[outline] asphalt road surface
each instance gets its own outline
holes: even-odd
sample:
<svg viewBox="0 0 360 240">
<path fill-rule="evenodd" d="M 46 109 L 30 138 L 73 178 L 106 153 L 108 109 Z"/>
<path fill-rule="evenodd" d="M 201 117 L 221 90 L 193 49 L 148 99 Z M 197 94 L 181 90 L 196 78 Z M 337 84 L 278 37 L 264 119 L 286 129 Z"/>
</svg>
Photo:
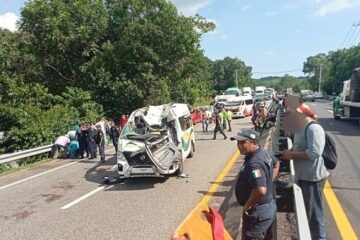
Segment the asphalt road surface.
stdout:
<svg viewBox="0 0 360 240">
<path fill-rule="evenodd" d="M 330 174 L 329 181 L 335 194 L 357 237 L 360 237 L 360 167 L 360 163 L 359 159 L 360 155 L 360 127 L 358 121 L 342 120 L 338 121 L 333 119 L 332 112 L 332 104 L 333 103 L 321 100 L 313 103 L 307 103 L 317 114 L 320 118 L 320 122 L 326 131 L 332 136 L 336 143 L 338 156 L 338 165 Z M 342 239 L 339 230 L 342 226 L 336 223 L 327 203 L 326 216 L 326 224 L 328 239 Z"/>
<path fill-rule="evenodd" d="M 196 149 L 195 156 L 191 159 L 187 159 L 184 165 L 184 174 L 190 174 L 189 178 L 176 178 L 154 179 L 144 178 L 127 180 L 121 183 L 107 186 L 103 184 L 103 177 L 116 175 L 111 170 L 116 162 L 113 147 L 107 147 L 107 160 L 105 164 L 98 166 L 98 160 L 87 160 L 80 161 L 62 160 L 52 161 L 35 168 L 16 173 L 0 178 L 0 225 L 1 239 L 98 239 L 145 239 L 150 240 L 169 239 L 176 228 L 207 192 L 211 183 L 219 174 L 236 150 L 235 144 L 219 135 L 217 140 L 211 140 L 213 132 L 205 133 L 200 132 L 200 125 L 196 125 Z M 233 120 L 233 134 L 242 127 L 249 126 L 250 118 Z M 212 124 L 209 129 L 214 129 Z"/>
</svg>

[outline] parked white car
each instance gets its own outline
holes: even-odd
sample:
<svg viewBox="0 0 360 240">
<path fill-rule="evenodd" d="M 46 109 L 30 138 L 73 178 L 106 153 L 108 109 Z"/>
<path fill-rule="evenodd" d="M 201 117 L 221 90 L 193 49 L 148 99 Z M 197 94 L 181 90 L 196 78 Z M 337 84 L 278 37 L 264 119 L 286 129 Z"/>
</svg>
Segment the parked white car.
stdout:
<svg viewBox="0 0 360 240">
<path fill-rule="evenodd" d="M 322 92 L 315 92 L 314 95 L 315 99 L 323 99 L 324 97 Z"/>
</svg>

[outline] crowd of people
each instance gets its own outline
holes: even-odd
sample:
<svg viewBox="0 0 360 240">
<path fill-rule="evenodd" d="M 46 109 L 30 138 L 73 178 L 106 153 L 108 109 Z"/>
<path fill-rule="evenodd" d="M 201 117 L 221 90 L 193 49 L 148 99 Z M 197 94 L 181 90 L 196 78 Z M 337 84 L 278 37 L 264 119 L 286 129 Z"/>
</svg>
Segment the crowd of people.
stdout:
<svg viewBox="0 0 360 240">
<path fill-rule="evenodd" d="M 317 123 L 317 116 L 310 108 L 298 98 L 293 96 L 287 96 L 282 103 L 276 98 L 273 100 L 276 105 L 273 109 L 277 109 L 283 107 L 285 114 L 283 126 L 286 133 L 293 141 L 293 148 L 277 153 L 276 157 L 271 155 L 265 150 L 260 147 L 259 142 L 260 133 L 257 131 L 259 127 L 267 128 L 272 126 L 268 122 L 275 122 L 276 114 L 270 113 L 266 113 L 262 105 L 256 106 L 259 109 L 254 109 L 255 117 L 252 118 L 255 128 L 249 129 L 244 129 L 235 136 L 229 139 L 237 142 L 237 146 L 241 153 L 245 158 L 245 162 L 240 171 L 238 179 L 235 187 L 235 193 L 238 203 L 243 206 L 242 223 L 242 239 L 272 239 L 272 224 L 275 218 L 276 210 L 276 206 L 273 194 L 273 185 L 277 178 L 279 167 L 279 162 L 293 160 L 297 182 L 302 191 L 311 234 L 311 239 L 326 239 L 325 224 L 324 220 L 323 191 L 326 179 L 329 175 L 329 172 L 325 165 L 323 154 L 326 146 L 326 137 L 325 132 L 321 125 Z"/>
<path fill-rule="evenodd" d="M 118 139 L 119 139 L 121 130 L 125 127 L 128 118 L 124 113 L 120 119 L 119 125 L 116 125 L 113 121 L 103 118 L 98 123 L 86 123 L 79 121 L 72 127 L 70 131 L 56 139 L 52 148 L 52 156 L 54 159 L 59 158 L 63 159 L 68 158 L 75 159 L 77 158 L 84 159 L 84 157 L 91 159 L 96 159 L 99 154 L 100 158 L 100 162 L 105 163 L 105 146 L 108 140 L 107 138 L 107 134 L 109 135 L 109 139 L 112 143 L 117 154 L 118 148 Z"/>
</svg>

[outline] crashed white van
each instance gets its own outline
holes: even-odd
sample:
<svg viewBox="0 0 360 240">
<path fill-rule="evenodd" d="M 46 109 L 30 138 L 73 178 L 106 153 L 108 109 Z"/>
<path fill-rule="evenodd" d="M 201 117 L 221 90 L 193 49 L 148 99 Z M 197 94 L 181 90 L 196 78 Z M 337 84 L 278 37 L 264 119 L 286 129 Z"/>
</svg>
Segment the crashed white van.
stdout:
<svg viewBox="0 0 360 240">
<path fill-rule="evenodd" d="M 186 104 L 166 104 L 158 106 L 151 106 L 135 110 L 130 116 L 128 122 L 122 131 L 119 139 L 117 159 L 118 172 L 120 178 L 140 177 L 159 177 L 169 175 L 177 175 L 182 173 L 183 165 L 183 161 L 188 157 L 192 157 L 195 150 L 195 136 L 189 109 Z"/>
</svg>

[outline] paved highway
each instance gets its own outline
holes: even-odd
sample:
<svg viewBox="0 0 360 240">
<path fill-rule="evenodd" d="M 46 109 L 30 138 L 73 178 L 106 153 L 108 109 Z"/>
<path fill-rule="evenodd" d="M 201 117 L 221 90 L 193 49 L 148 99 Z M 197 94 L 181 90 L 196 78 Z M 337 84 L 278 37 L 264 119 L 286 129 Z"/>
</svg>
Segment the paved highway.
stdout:
<svg viewBox="0 0 360 240">
<path fill-rule="evenodd" d="M 331 186 L 344 213 L 353 231 L 359 238 L 360 234 L 360 182 L 360 163 L 359 159 L 360 153 L 360 127 L 357 121 L 351 121 L 345 120 L 337 121 L 332 118 L 332 103 L 330 102 L 320 100 L 313 103 L 307 103 L 317 114 L 320 118 L 320 122 L 324 128 L 333 138 L 336 142 L 339 162 L 335 170 L 332 171 L 329 180 Z M 338 223 L 334 220 L 333 213 L 337 219 L 341 214 L 341 210 L 336 205 L 333 200 L 326 200 L 327 205 L 326 214 L 326 219 L 328 239 L 351 239 L 350 237 L 345 238 L 340 232 L 339 230 L 343 231 L 343 234 L 349 234 L 352 230 L 346 225 L 346 221 L 339 221 Z"/>
<path fill-rule="evenodd" d="M 196 205 L 208 190 L 211 183 L 224 167 L 236 150 L 236 145 L 218 135 L 218 140 L 211 140 L 212 132 L 205 134 L 201 132 L 199 124 L 196 128 L 196 150 L 194 158 L 186 160 L 183 171 L 191 176 L 187 178 L 149 179 L 131 179 L 115 185 L 103 186 L 103 177 L 115 175 L 111 170 L 115 162 L 114 152 L 111 147 L 107 148 L 107 162 L 103 165 L 98 165 L 96 161 L 91 160 L 75 161 L 65 160 L 53 161 L 35 168 L 13 174 L 0 178 L 0 223 L 1 239 L 130 239 L 169 239 L 176 228 Z M 249 126 L 249 118 L 232 121 L 235 133 L 240 127 Z"/>
</svg>

